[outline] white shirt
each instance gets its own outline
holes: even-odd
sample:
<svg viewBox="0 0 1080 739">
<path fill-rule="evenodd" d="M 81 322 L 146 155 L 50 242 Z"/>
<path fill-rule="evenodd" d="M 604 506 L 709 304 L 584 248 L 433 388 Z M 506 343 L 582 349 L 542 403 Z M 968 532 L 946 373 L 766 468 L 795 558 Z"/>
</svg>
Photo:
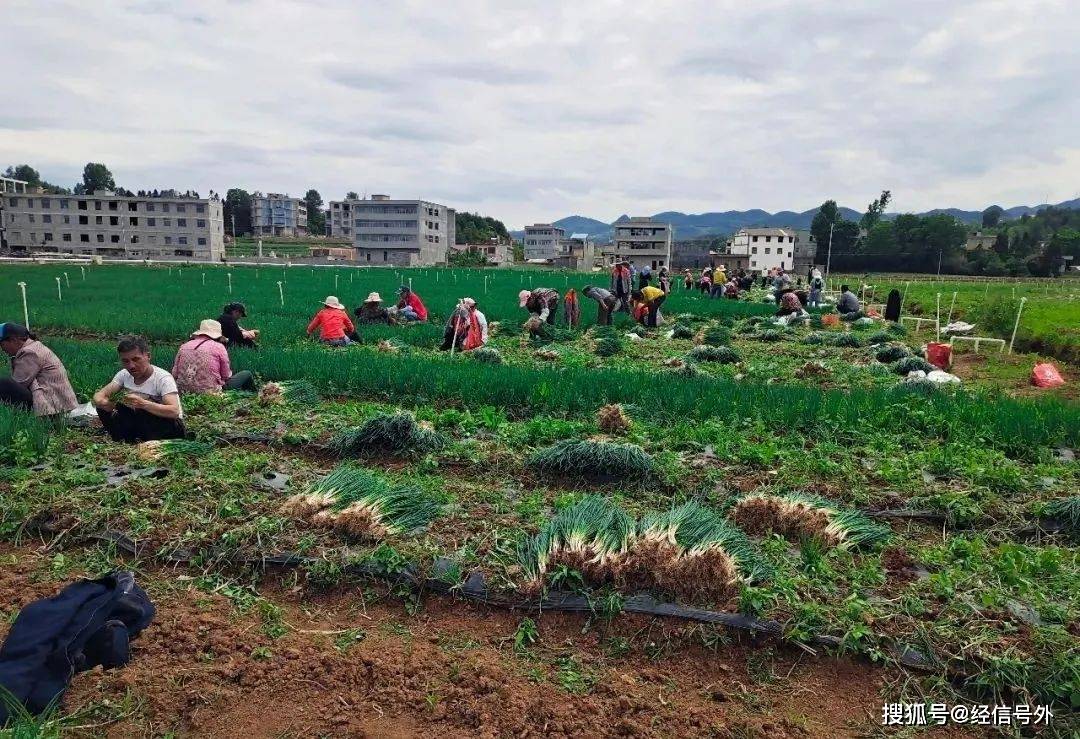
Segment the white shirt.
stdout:
<svg viewBox="0 0 1080 739">
<path fill-rule="evenodd" d="M 178 394 L 177 386 L 173 377 L 170 373 L 159 367 L 152 365 L 152 374 L 142 383 L 137 383 L 128 370 L 122 369 L 114 376 L 113 381 L 126 391 L 136 394 L 157 403 L 163 403 L 165 395 Z M 180 405 L 180 418 L 183 418 L 183 409 Z"/>
<path fill-rule="evenodd" d="M 475 315 L 481 330 L 482 340 L 485 345 L 488 341 L 488 323 L 485 315 L 478 310 L 475 310 Z"/>
</svg>

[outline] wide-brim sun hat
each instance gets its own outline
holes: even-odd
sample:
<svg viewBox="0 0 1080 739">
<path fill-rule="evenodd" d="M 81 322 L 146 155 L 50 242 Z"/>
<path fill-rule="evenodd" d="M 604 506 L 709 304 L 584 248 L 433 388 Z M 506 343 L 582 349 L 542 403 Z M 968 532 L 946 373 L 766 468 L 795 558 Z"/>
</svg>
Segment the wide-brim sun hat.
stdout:
<svg viewBox="0 0 1080 739">
<path fill-rule="evenodd" d="M 462 303 L 467 307 L 473 307 L 476 305 L 476 301 L 470 297 L 462 298 Z"/>
<path fill-rule="evenodd" d="M 199 328 L 191 334 L 192 337 L 203 336 L 216 340 L 220 339 L 222 336 L 221 324 L 217 321 L 212 319 L 205 319 L 200 322 Z"/>
<path fill-rule="evenodd" d="M 382 299 L 379 293 L 372 291 L 367 297 L 364 302 L 366 303 L 377 302 L 381 303 Z"/>
<path fill-rule="evenodd" d="M 345 310 L 345 306 L 341 304 L 337 297 L 330 295 L 324 300 L 322 304 L 327 307 L 341 310 Z"/>
<path fill-rule="evenodd" d="M 524 308 L 530 296 L 531 292 L 527 290 L 523 290 L 519 292 L 519 307 Z"/>
</svg>

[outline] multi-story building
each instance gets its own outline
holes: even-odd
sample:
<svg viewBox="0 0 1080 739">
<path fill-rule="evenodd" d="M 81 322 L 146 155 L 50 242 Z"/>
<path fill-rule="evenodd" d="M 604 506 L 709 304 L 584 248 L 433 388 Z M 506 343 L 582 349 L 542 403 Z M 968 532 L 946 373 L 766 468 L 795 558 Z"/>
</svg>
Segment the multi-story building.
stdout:
<svg viewBox="0 0 1080 739">
<path fill-rule="evenodd" d="M 51 195 L 40 192 L 5 193 L 3 216 L 9 251 L 26 253 L 40 252 L 134 258 L 177 257 L 217 260 L 224 254 L 224 236 L 222 203 L 219 198 L 202 199 L 175 197 L 127 197 L 100 190 L 91 195 Z"/>
<path fill-rule="evenodd" d="M 25 194 L 27 190 L 27 182 L 10 178 L 0 177 L 0 251 L 9 251 L 7 240 L 6 227 L 7 221 L 4 212 L 7 201 L 6 195 L 11 194 Z"/>
<path fill-rule="evenodd" d="M 455 243 L 456 229 L 456 211 L 443 205 L 421 200 L 397 200 L 385 195 L 372 195 L 370 199 L 351 202 L 353 236 L 358 262 L 399 266 L 422 266 L 446 263 L 449 247 Z"/>
<path fill-rule="evenodd" d="M 595 247 L 588 233 L 574 233 L 565 241 L 559 254 L 554 261 L 553 265 L 579 271 L 591 271 L 595 265 Z"/>
<path fill-rule="evenodd" d="M 534 260 L 552 260 L 564 254 L 566 249 L 564 229 L 549 223 L 526 226 L 523 242 L 523 253 L 525 261 Z"/>
<path fill-rule="evenodd" d="M 485 243 L 461 244 L 450 244 L 450 250 L 457 252 L 476 252 L 484 255 L 488 263 L 495 266 L 508 266 L 512 261 L 512 255 L 507 244 L 503 241 L 498 239 L 492 239 L 492 241 Z"/>
<path fill-rule="evenodd" d="M 633 261 L 637 267 L 648 265 L 655 270 L 671 263 L 671 253 L 674 228 L 669 224 L 646 217 L 632 217 L 627 220 L 614 223 L 613 242 L 605 254 L 609 262 L 621 260 Z"/>
<path fill-rule="evenodd" d="M 997 234 L 993 233 L 985 234 L 980 231 L 972 231 L 968 233 L 965 245 L 965 251 L 969 252 L 980 251 L 988 251 L 994 249 L 997 242 Z"/>
<path fill-rule="evenodd" d="M 796 238 L 796 231 L 792 229 L 768 228 L 744 228 L 735 233 L 727 243 L 727 254 L 734 258 L 733 263 L 738 263 L 740 267 L 743 261 L 748 263 L 745 269 L 758 272 L 765 272 L 772 268 L 778 267 L 787 271 L 793 271 L 795 267 L 794 255 Z M 728 264 L 728 269 L 732 268 L 732 264 Z"/>
<path fill-rule="evenodd" d="M 793 270 L 797 276 L 805 275 L 808 282 L 810 272 L 815 264 L 817 249 L 817 245 L 811 231 L 804 229 L 795 231 L 794 263 Z"/>
<path fill-rule="evenodd" d="M 273 193 L 264 194 L 256 193 L 252 196 L 251 219 L 253 231 L 256 236 L 302 236 L 308 234 L 308 218 L 306 201 L 286 195 Z"/>
<path fill-rule="evenodd" d="M 673 242 L 672 251 L 671 269 L 701 269 L 713 265 L 718 256 L 712 247 L 712 240 L 705 238 L 699 238 L 690 240 Z"/>
<path fill-rule="evenodd" d="M 353 239 L 353 207 L 361 200 L 347 199 L 339 201 L 330 201 L 326 223 L 328 236 L 333 237 Z"/>
</svg>

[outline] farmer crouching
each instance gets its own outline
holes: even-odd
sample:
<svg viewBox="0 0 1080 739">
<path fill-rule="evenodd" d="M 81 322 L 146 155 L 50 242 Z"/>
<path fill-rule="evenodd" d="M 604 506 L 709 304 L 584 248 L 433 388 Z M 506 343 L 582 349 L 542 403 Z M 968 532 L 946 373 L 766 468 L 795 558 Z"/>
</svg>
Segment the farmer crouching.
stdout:
<svg viewBox="0 0 1080 739">
<path fill-rule="evenodd" d="M 314 331 L 319 330 L 319 339 L 322 343 L 338 347 L 346 346 L 355 341 L 359 341 L 359 337 L 344 305 L 341 304 L 337 297 L 330 295 L 323 302 L 323 308 L 318 311 L 305 331 L 310 336 Z"/>
<path fill-rule="evenodd" d="M 368 295 L 363 304 L 354 310 L 357 325 L 391 324 L 391 319 L 390 314 L 387 309 L 382 306 L 382 299 L 378 292 L 373 292 Z"/>
<path fill-rule="evenodd" d="M 550 325 L 554 325 L 560 301 L 560 294 L 552 288 L 538 287 L 531 291 L 523 290 L 519 292 L 519 307 L 526 309 L 529 313 L 538 317 L 541 322 L 545 321 Z"/>
<path fill-rule="evenodd" d="M 149 346 L 145 338 L 138 336 L 128 336 L 120 340 L 117 350 L 122 368 L 109 383 L 94 394 L 93 401 L 103 426 L 114 441 L 135 442 L 184 437 L 183 412 L 175 380 L 169 372 L 152 364 Z M 118 401 L 113 397 L 122 392 Z"/>
<path fill-rule="evenodd" d="M 646 287 L 633 293 L 632 297 L 639 311 L 644 306 L 645 312 L 640 314 L 641 318 L 639 322 L 643 319 L 644 324 L 649 327 L 656 327 L 658 323 L 659 310 L 667 296 L 658 288 L 650 286 Z"/>
<path fill-rule="evenodd" d="M 246 348 L 257 348 L 256 341 L 260 332 L 256 329 L 246 329 L 239 325 L 238 320 L 247 316 L 244 303 L 234 302 L 225 305 L 218 320 L 227 348 L 241 347 Z"/>
<path fill-rule="evenodd" d="M 219 321 L 203 320 L 197 330 L 191 334 L 191 339 L 180 347 L 175 357 L 172 373 L 179 391 L 183 393 L 219 393 L 223 390 L 254 390 L 254 377 L 250 371 L 243 370 L 234 374 L 231 369 L 229 356 L 224 344 L 225 339 Z"/>
<path fill-rule="evenodd" d="M 58 357 L 26 328 L 18 323 L 0 323 L 0 347 L 11 359 L 11 376 L 0 380 L 0 402 L 32 411 L 37 416 L 50 417 L 68 413 L 77 406 L 77 400 L 70 383 L 66 369 Z"/>
<path fill-rule="evenodd" d="M 420 297 L 407 286 L 403 285 L 398 288 L 398 293 L 399 299 L 396 306 L 399 318 L 412 322 L 425 322 L 428 318 L 428 312 Z"/>
<path fill-rule="evenodd" d="M 443 342 L 439 349 L 445 351 L 453 349 L 457 351 L 469 351 L 485 345 L 488 339 L 488 323 L 485 315 L 476 308 L 476 302 L 471 298 L 463 298 L 452 313 L 444 329 Z"/>
</svg>

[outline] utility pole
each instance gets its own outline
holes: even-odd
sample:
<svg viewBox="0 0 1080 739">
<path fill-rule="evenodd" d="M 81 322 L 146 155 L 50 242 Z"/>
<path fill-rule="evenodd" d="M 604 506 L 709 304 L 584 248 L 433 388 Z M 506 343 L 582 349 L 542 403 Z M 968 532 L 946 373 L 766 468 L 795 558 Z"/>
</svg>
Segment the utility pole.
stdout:
<svg viewBox="0 0 1080 739">
<path fill-rule="evenodd" d="M 937 277 L 940 282 L 941 275 L 941 269 L 943 249 L 939 247 L 939 256 L 937 272 Z"/>
<path fill-rule="evenodd" d="M 830 224 L 829 240 L 827 256 L 827 261 L 825 277 L 826 289 L 828 289 L 828 282 L 831 263 L 831 251 L 833 239 L 833 233 L 835 222 Z"/>
<path fill-rule="evenodd" d="M 236 236 L 235 225 L 235 212 L 231 212 L 231 225 L 232 237 L 235 243 Z"/>
</svg>

